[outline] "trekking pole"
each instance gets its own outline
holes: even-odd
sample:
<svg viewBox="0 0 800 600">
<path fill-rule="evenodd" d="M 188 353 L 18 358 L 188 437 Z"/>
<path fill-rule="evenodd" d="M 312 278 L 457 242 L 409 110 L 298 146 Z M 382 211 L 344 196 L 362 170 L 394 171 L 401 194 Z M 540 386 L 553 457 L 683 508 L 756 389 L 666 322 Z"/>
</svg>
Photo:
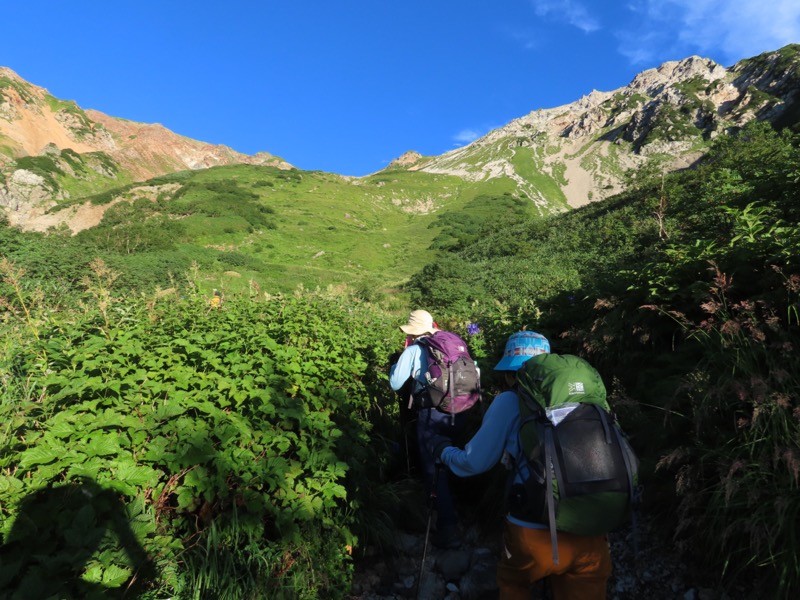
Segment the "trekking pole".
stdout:
<svg viewBox="0 0 800 600">
<path fill-rule="evenodd" d="M 428 500 L 428 514 L 425 538 L 419 573 L 416 585 L 415 599 L 419 600 L 419 595 L 424 569 L 428 546 L 430 529 L 432 520 L 433 505 L 437 497 L 437 488 L 440 471 L 443 465 L 436 463 L 435 470 L 431 491 Z"/>
</svg>

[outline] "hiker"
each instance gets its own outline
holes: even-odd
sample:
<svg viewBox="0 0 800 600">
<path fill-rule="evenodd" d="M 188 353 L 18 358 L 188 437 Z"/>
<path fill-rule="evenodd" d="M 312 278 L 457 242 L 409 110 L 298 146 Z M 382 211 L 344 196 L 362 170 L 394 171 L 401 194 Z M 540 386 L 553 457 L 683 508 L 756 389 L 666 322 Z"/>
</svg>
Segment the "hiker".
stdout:
<svg viewBox="0 0 800 600">
<path fill-rule="evenodd" d="M 428 350 L 423 343 L 423 339 L 439 331 L 430 314 L 424 310 L 414 310 L 410 315 L 408 323 L 399 327 L 408 336 L 405 348 L 390 368 L 389 380 L 391 388 L 396 392 L 406 389 L 410 392 L 410 408 L 416 411 L 416 437 L 418 456 L 426 491 L 430 495 L 435 481 L 435 506 L 437 515 L 436 528 L 432 541 L 435 546 L 442 548 L 457 548 L 460 544 L 460 535 L 458 530 L 456 510 L 445 472 L 437 478 L 435 460 L 430 449 L 432 439 L 448 440 L 452 444 L 464 427 L 464 413 L 450 415 L 434 407 L 426 390 L 427 386 L 426 373 L 428 362 Z"/>
<path fill-rule="evenodd" d="M 216 309 L 221 307 L 223 301 L 223 297 L 220 291 L 214 288 L 212 296 L 210 300 L 210 306 Z"/>
<path fill-rule="evenodd" d="M 554 553 L 548 524 L 526 520 L 515 515 L 512 505 L 504 525 L 502 556 L 498 562 L 497 579 L 501 600 L 530 600 L 533 583 L 549 577 L 554 600 L 601 600 L 605 598 L 607 581 L 613 569 L 606 535 L 581 536 L 556 530 L 558 557 Z M 494 369 L 504 374 L 506 384 L 510 389 L 499 394 L 486 411 L 481 427 L 462 450 L 445 438 L 433 440 L 430 451 L 438 461 L 458 476 L 466 477 L 486 472 L 501 461 L 511 470 L 512 484 L 520 484 L 531 475 L 521 446 L 519 397 L 515 389 L 518 371 L 531 357 L 550 353 L 550 344 L 544 336 L 530 331 L 521 331 L 510 336 L 505 347 L 504 354 Z"/>
</svg>

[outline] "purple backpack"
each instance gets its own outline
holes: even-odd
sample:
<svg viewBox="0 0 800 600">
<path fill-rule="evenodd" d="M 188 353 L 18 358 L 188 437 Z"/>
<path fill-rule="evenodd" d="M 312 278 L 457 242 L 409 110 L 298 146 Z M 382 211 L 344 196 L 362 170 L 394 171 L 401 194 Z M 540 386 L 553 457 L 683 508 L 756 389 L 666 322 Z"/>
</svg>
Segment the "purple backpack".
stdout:
<svg viewBox="0 0 800 600">
<path fill-rule="evenodd" d="M 479 371 L 474 360 L 470 357 L 466 342 L 456 334 L 445 331 L 438 331 L 432 335 L 420 338 L 416 342 L 427 349 L 428 363 L 426 372 L 427 390 L 434 407 L 443 412 L 456 414 L 467 410 L 476 404 L 481 398 Z"/>
</svg>

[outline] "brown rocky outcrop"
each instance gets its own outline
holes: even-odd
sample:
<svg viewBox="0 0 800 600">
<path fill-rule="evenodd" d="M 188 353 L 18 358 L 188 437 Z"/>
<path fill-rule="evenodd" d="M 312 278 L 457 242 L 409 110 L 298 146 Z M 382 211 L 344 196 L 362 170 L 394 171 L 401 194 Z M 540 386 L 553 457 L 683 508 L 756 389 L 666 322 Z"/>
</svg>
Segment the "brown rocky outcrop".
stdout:
<svg viewBox="0 0 800 600">
<path fill-rule="evenodd" d="M 32 226 L 36 216 L 69 196 L 67 192 L 57 188 L 52 180 L 17 165 L 18 160 L 24 157 L 49 155 L 60 172 L 75 175 L 70 163 L 59 158 L 61 152 L 67 150 L 78 154 L 86 167 L 110 179 L 136 182 L 179 171 L 202 169 L 220 165 L 247 164 L 273 166 L 282 169 L 293 168 L 290 164 L 266 152 L 248 155 L 237 152 L 227 146 L 210 144 L 179 135 L 158 124 L 143 124 L 112 117 L 95 110 L 83 110 L 73 102 L 56 99 L 46 89 L 27 82 L 10 69 L 0 66 L 0 197 L 0 207 L 12 223 L 25 227 Z M 102 160 L 97 153 L 102 153 L 111 160 Z"/>
<path fill-rule="evenodd" d="M 415 151 L 407 151 L 399 157 L 391 161 L 388 168 L 407 168 L 413 171 L 413 167 L 423 158 L 422 155 Z"/>
</svg>

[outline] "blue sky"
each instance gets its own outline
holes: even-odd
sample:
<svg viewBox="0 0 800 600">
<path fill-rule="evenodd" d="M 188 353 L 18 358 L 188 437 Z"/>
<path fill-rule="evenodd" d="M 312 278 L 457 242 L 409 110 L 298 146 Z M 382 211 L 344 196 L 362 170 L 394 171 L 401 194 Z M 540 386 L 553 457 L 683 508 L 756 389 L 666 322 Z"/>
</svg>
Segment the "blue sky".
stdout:
<svg viewBox="0 0 800 600">
<path fill-rule="evenodd" d="M 800 41 L 800 2 L 792 0 L 438 0 L 391 2 L 383 0 L 182 1 L 172 0 L 78 0 L 70 3 L 45 0 L 4 2 L 0 27 L 0 63 L 57 97 L 122 118 L 163 125 L 180 134 L 206 142 L 225 144 L 243 153 L 270 152 L 301 168 L 358 176 L 377 171 L 408 150 L 438 156 L 533 110 L 571 103 L 594 89 L 608 91 L 627 85 L 639 71 L 696 54 L 729 66 L 742 59 Z"/>
</svg>

